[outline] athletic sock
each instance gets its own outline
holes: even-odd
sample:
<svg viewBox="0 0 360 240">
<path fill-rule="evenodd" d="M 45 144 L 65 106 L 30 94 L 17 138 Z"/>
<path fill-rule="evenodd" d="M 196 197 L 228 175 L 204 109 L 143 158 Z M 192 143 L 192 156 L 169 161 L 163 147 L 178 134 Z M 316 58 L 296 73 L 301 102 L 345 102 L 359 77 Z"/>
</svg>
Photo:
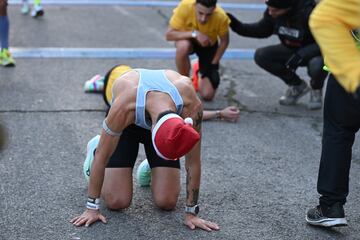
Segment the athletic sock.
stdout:
<svg viewBox="0 0 360 240">
<path fill-rule="evenodd" d="M 0 33 L 1 47 L 2 49 L 6 49 L 8 48 L 9 30 L 9 23 L 8 16 L 0 16 Z"/>
</svg>

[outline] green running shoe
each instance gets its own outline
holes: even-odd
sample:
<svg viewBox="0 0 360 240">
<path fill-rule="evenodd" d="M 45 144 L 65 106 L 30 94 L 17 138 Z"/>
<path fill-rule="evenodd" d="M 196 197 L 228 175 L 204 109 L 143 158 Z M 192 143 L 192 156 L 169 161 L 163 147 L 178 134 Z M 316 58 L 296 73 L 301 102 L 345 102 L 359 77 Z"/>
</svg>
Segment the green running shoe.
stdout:
<svg viewBox="0 0 360 240">
<path fill-rule="evenodd" d="M 3 49 L 1 53 L 1 64 L 6 67 L 16 66 L 15 65 L 15 61 L 11 55 L 8 49 Z"/>
<path fill-rule="evenodd" d="M 97 135 L 88 142 L 87 147 L 87 155 L 83 165 L 83 173 L 85 178 L 87 182 L 89 182 L 90 172 L 96 148 L 98 145 L 100 139 L 100 135 Z"/>
<path fill-rule="evenodd" d="M 151 180 L 151 169 L 150 167 L 147 159 L 146 159 L 142 161 L 142 162 L 138 167 L 136 176 L 137 182 L 141 187 L 145 187 L 150 186 Z"/>
</svg>

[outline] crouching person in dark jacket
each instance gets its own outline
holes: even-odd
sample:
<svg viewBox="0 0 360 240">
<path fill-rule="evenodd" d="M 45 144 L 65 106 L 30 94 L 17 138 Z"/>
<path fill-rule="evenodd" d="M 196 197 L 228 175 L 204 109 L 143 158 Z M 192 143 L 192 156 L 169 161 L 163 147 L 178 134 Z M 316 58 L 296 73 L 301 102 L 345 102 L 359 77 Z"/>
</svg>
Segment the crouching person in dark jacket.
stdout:
<svg viewBox="0 0 360 240">
<path fill-rule="evenodd" d="M 314 0 L 266 0 L 267 7 L 262 18 L 258 22 L 249 24 L 243 23 L 237 19 L 230 13 L 227 14 L 231 20 L 230 26 L 233 31 L 242 36 L 258 38 L 267 38 L 274 34 L 278 35 L 281 43 L 274 45 L 258 48 L 255 53 L 255 61 L 260 67 L 283 80 L 289 86 L 284 95 L 279 100 L 280 105 L 293 105 L 310 90 L 310 100 L 308 106 L 309 109 L 319 109 L 322 105 L 322 87 L 327 74 L 323 69 L 323 60 L 320 50 L 313 37 L 309 29 L 308 23 L 309 17 L 316 4 Z M 299 66 L 307 67 L 307 71 L 310 78 L 311 90 L 305 81 L 296 74 L 296 71 Z"/>
</svg>

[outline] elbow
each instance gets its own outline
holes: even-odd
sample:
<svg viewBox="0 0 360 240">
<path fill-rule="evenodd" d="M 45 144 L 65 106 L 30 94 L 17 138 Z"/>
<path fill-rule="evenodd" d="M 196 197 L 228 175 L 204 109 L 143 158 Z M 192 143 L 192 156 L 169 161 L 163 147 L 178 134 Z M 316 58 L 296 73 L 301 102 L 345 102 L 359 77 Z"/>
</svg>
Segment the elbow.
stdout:
<svg viewBox="0 0 360 240">
<path fill-rule="evenodd" d="M 165 34 L 165 37 L 167 41 L 172 41 L 173 40 L 172 35 L 172 34 L 171 30 L 167 30 Z"/>
<path fill-rule="evenodd" d="M 166 41 L 171 41 L 170 34 L 167 32 L 166 31 L 165 37 Z"/>
</svg>

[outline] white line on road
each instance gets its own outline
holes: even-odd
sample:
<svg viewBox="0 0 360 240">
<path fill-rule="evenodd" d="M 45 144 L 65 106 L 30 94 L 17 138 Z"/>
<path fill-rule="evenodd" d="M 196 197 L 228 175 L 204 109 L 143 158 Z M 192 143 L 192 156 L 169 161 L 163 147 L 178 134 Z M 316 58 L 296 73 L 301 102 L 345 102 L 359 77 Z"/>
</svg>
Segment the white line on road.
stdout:
<svg viewBox="0 0 360 240">
<path fill-rule="evenodd" d="M 17 48 L 15 47 L 10 49 L 12 53 L 15 58 L 111 58 L 134 59 L 170 59 L 175 57 L 175 48 Z M 225 59 L 239 59 L 246 60 L 253 59 L 254 49 L 228 49 L 225 53 L 223 57 Z"/>
<path fill-rule="evenodd" d="M 48 5 L 117 5 L 137 7 L 176 7 L 179 2 L 177 1 L 137 1 L 115 0 L 43 0 L 41 4 Z M 265 4 L 241 3 L 222 3 L 218 4 L 223 8 L 226 9 L 249 10 L 265 10 L 266 7 Z M 9 4 L 20 4 L 23 2 L 20 0 L 9 0 Z"/>
</svg>

